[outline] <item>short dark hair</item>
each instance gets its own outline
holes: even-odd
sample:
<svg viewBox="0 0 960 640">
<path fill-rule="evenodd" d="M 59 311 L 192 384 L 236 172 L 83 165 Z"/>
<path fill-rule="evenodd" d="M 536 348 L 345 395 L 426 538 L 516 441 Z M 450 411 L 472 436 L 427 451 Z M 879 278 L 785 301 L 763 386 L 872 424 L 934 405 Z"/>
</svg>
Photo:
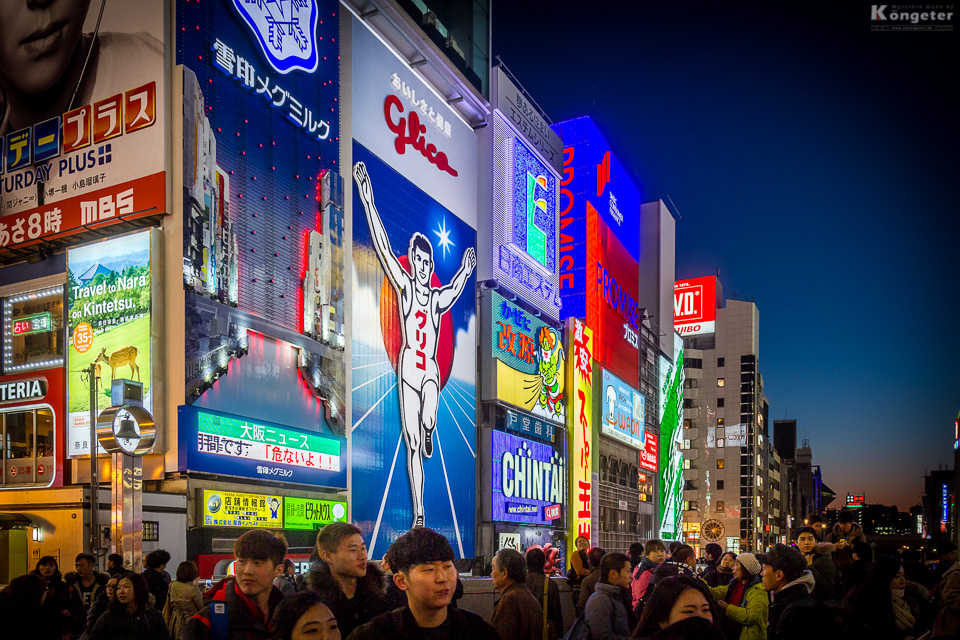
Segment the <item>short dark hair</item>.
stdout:
<svg viewBox="0 0 960 640">
<path fill-rule="evenodd" d="M 718 560 L 722 557 L 723 553 L 723 547 L 716 543 L 710 543 L 705 546 L 705 554 L 709 556 L 714 560 Z"/>
<path fill-rule="evenodd" d="M 642 542 L 635 542 L 630 544 L 628 552 L 628 555 L 632 558 L 643 555 L 644 546 Z"/>
<path fill-rule="evenodd" d="M 854 516 L 853 512 L 845 509 L 840 512 L 839 517 L 839 523 L 854 523 Z"/>
<path fill-rule="evenodd" d="M 353 524 L 346 522 L 334 522 L 325 526 L 318 532 L 316 544 L 319 550 L 323 550 L 333 553 L 337 553 L 341 543 L 345 538 L 355 535 L 362 535 L 362 531 Z"/>
<path fill-rule="evenodd" d="M 431 529 L 424 527 L 417 527 L 403 534 L 392 543 L 389 550 L 391 567 L 395 573 L 408 573 L 412 566 L 434 562 L 453 562 L 455 555 L 448 539 L 441 534 Z"/>
<path fill-rule="evenodd" d="M 525 583 L 526 575 L 526 561 L 523 555 L 518 551 L 514 549 L 505 548 L 498 551 L 494 557 L 493 561 L 497 564 L 501 571 L 504 571 L 509 579 L 517 583 Z"/>
<path fill-rule="evenodd" d="M 527 570 L 530 573 L 544 573 L 546 562 L 546 555 L 540 547 L 529 547 L 525 554 Z"/>
<path fill-rule="evenodd" d="M 811 526 L 801 526 L 795 530 L 793 537 L 794 541 L 798 540 L 800 535 L 804 533 L 808 533 L 813 535 L 815 539 L 818 538 L 816 530 Z"/>
<path fill-rule="evenodd" d="M 183 561 L 178 566 L 176 572 L 176 581 L 183 583 L 192 583 L 199 575 L 199 571 L 197 565 L 191 561 Z"/>
<path fill-rule="evenodd" d="M 243 558 L 255 560 L 270 560 L 276 566 L 281 564 L 287 551 L 287 545 L 286 541 L 264 529 L 255 529 L 246 532 L 235 541 L 233 549 L 234 556 L 238 559 Z"/>
<path fill-rule="evenodd" d="M 285 570 L 287 569 L 294 568 L 294 564 L 292 560 L 288 558 L 283 559 L 283 563 Z"/>
<path fill-rule="evenodd" d="M 56 557 L 49 555 L 47 555 L 40 558 L 36 564 L 35 569 L 39 570 L 39 566 L 53 564 L 58 571 L 59 567 Z"/>
<path fill-rule="evenodd" d="M 679 575 L 662 579 L 653 590 L 643 610 L 637 629 L 634 633 L 634 637 L 648 637 L 662 630 L 660 625 L 669 619 L 671 609 L 681 595 L 689 589 L 694 589 L 701 593 L 710 607 L 714 624 L 721 618 L 714 600 L 703 581 L 687 576 Z"/>
<path fill-rule="evenodd" d="M 277 605 L 270 620 L 269 629 L 272 640 L 290 640 L 297 623 L 301 616 L 318 604 L 324 604 L 317 592 L 310 590 L 305 590 L 286 597 Z"/>
<path fill-rule="evenodd" d="M 815 514 L 810 516 L 808 520 L 809 520 L 810 525 L 812 525 L 816 523 L 821 523 L 823 522 L 821 517 Z"/>
<path fill-rule="evenodd" d="M 674 540 L 669 543 L 668 547 L 668 551 L 672 558 L 673 555 L 678 548 L 684 544 L 678 540 Z"/>
<path fill-rule="evenodd" d="M 736 553 L 731 551 L 727 551 L 720 556 L 720 558 L 721 562 L 724 556 L 728 555 L 732 556 L 732 560 L 736 561 L 737 557 Z"/>
<path fill-rule="evenodd" d="M 873 548 L 865 542 L 858 542 L 853 547 L 853 553 L 857 555 L 859 559 L 868 562 L 872 562 L 873 558 Z M 907 560 L 908 555 L 905 551 L 904 556 L 904 560 Z"/>
<path fill-rule="evenodd" d="M 671 560 L 675 562 L 683 563 L 690 558 L 695 556 L 695 552 L 693 548 L 688 545 L 682 544 L 673 553 Z"/>
<path fill-rule="evenodd" d="M 11 607 L 11 613 L 16 610 L 28 610 L 41 606 L 45 590 L 45 581 L 39 576 L 33 573 L 29 573 L 13 579 L 3 592 Z"/>
<path fill-rule="evenodd" d="M 772 546 L 770 551 L 763 559 L 762 563 L 770 566 L 775 570 L 783 572 L 786 582 L 791 582 L 799 578 L 807 568 L 807 561 L 797 548 L 778 543 Z"/>
<path fill-rule="evenodd" d="M 606 555 L 606 551 L 598 546 L 591 549 L 588 553 L 588 561 L 591 568 L 600 568 L 602 559 Z"/>
<path fill-rule="evenodd" d="M 644 555 L 648 555 L 656 551 L 665 551 L 666 549 L 662 541 L 658 539 L 649 539 L 644 545 Z"/>
<path fill-rule="evenodd" d="M 149 553 L 146 558 L 146 566 L 149 568 L 158 569 L 169 562 L 172 556 L 166 550 L 158 549 Z"/>
<path fill-rule="evenodd" d="M 83 560 L 88 560 L 91 564 L 96 565 L 96 557 L 89 553 L 83 552 L 78 554 L 75 559 L 75 563 Z"/>
<path fill-rule="evenodd" d="M 121 555 L 116 553 L 112 553 L 107 556 L 107 560 L 108 564 L 112 562 L 114 567 L 123 568 L 123 559 Z"/>
<path fill-rule="evenodd" d="M 625 564 L 629 564 L 629 557 L 622 553 L 618 552 L 612 552 L 604 555 L 600 563 L 600 583 L 609 584 L 609 575 L 610 571 L 620 572 Z"/>
<path fill-rule="evenodd" d="M 415 249 L 419 249 L 428 254 L 431 260 L 433 259 L 433 248 L 427 237 L 422 234 L 423 233 L 415 232 L 411 238 L 409 246 L 409 253 L 412 257 Z M 409 267 L 413 268 L 412 263 Z"/>
</svg>

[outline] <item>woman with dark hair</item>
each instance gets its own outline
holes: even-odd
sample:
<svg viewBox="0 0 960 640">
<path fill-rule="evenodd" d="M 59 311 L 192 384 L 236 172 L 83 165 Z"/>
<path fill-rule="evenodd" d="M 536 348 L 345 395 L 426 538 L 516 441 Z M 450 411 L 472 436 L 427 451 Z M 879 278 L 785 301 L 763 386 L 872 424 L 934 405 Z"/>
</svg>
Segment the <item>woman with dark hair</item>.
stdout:
<svg viewBox="0 0 960 640">
<path fill-rule="evenodd" d="M 649 595 L 638 625 L 632 637 L 636 639 L 667 637 L 655 635 L 688 618 L 700 617 L 710 622 L 710 627 L 717 631 L 716 637 L 721 637 L 718 626 L 719 614 L 705 583 L 698 579 L 683 575 L 662 579 Z"/>
<path fill-rule="evenodd" d="M 272 640 L 341 640 L 336 618 L 331 611 L 314 591 L 303 591 L 286 598 L 277 606 L 271 619 L 269 628 Z"/>
<path fill-rule="evenodd" d="M 767 626 L 769 614 L 769 597 L 763 586 L 760 574 L 762 565 L 753 553 L 742 553 L 737 557 L 733 572 L 734 579 L 729 584 L 711 588 L 710 592 L 714 596 L 723 615 L 721 626 L 727 640 L 764 640 L 767 636 Z"/>
<path fill-rule="evenodd" d="M 923 630 L 915 629 L 918 621 L 903 597 L 906 582 L 902 565 L 898 559 L 889 557 L 880 557 L 876 561 L 861 585 L 850 592 L 848 597 L 853 609 L 854 622 L 863 633 L 863 637 L 868 637 L 872 640 L 899 640 L 920 635 Z"/>
<path fill-rule="evenodd" d="M 82 602 L 79 598 L 71 598 L 71 592 L 69 586 L 65 583 L 59 570 L 56 558 L 50 555 L 41 557 L 31 573 L 38 576 L 43 580 L 45 592 L 42 607 L 45 616 L 52 620 L 56 620 L 62 637 L 68 637 L 80 631 L 85 620 L 86 613 L 83 609 Z"/>
<path fill-rule="evenodd" d="M 111 600 L 106 611 L 95 624 L 90 635 L 90 640 L 170 640 L 169 632 L 160 612 L 149 604 L 150 593 L 146 581 L 140 574 L 128 573 L 119 578 L 114 596 Z"/>
<path fill-rule="evenodd" d="M 168 626 L 172 639 L 177 640 L 184 638 L 184 627 L 189 619 L 203 608 L 203 598 L 199 588 L 195 582 L 199 576 L 198 566 L 193 561 L 184 561 L 179 564 L 176 573 L 176 578 L 171 584 L 169 590 L 169 605 L 170 617 Z"/>
</svg>

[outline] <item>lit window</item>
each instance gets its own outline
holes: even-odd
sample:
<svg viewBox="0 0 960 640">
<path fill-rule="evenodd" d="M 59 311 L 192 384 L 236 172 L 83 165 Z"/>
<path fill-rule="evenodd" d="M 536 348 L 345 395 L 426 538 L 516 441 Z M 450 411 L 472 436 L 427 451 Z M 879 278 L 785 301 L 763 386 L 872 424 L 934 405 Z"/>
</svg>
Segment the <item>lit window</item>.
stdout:
<svg viewBox="0 0 960 640">
<path fill-rule="evenodd" d="M 718 378 L 717 381 L 717 387 L 724 387 L 725 385 L 725 379 L 723 378 Z"/>
<path fill-rule="evenodd" d="M 717 501 L 715 505 L 715 511 L 718 512 L 723 512 L 724 510 L 724 501 Z"/>
<path fill-rule="evenodd" d="M 689 470 L 691 467 L 691 463 L 690 459 L 684 459 L 683 463 L 684 465 L 683 469 Z"/>
<path fill-rule="evenodd" d="M 724 459 L 720 458 L 722 459 L 717 459 L 717 469 L 723 469 L 724 467 Z"/>
</svg>

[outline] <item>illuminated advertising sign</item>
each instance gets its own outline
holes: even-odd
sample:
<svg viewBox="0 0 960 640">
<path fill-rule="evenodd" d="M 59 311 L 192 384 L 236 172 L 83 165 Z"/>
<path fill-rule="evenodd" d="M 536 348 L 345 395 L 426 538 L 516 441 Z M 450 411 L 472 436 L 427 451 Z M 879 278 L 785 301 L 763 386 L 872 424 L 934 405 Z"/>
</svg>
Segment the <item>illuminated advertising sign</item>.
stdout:
<svg viewBox="0 0 960 640">
<path fill-rule="evenodd" d="M 566 501 L 566 471 L 563 446 L 554 446 L 521 438 L 495 429 L 492 433 L 491 457 L 493 468 L 492 517 L 493 521 L 504 521 L 533 524 L 560 524 Z"/>
<path fill-rule="evenodd" d="M 283 498 L 275 495 L 242 493 L 203 489 L 201 505 L 202 513 L 202 526 L 241 528 L 252 528 L 283 529 Z"/>
<path fill-rule="evenodd" d="M 644 445 L 640 452 L 640 467 L 656 473 L 658 469 L 658 448 L 659 436 L 646 431 Z"/>
<path fill-rule="evenodd" d="M 561 304 L 559 285 L 559 176 L 550 164 L 545 162 L 499 114 L 494 113 L 493 217 L 492 222 L 492 277 L 505 287 L 516 292 L 553 320 L 558 320 Z M 556 139 L 555 134 L 548 129 L 549 134 Z"/>
<path fill-rule="evenodd" d="M 448 537 L 458 557 L 473 557 L 476 509 L 476 324 L 475 229 L 421 190 L 362 145 L 354 141 L 353 238 L 354 277 L 352 435 L 353 484 L 362 488 L 352 496 L 352 518 L 362 530 L 371 555 L 383 552 L 391 542 L 413 526 L 427 526 Z"/>
<path fill-rule="evenodd" d="M 943 526 L 948 522 L 949 518 L 948 483 L 942 483 L 941 506 L 941 522 Z"/>
<path fill-rule="evenodd" d="M 660 530 L 660 538 L 673 540 L 679 539 L 682 520 L 683 456 L 681 448 L 682 437 L 683 387 L 684 378 L 683 361 L 683 342 L 681 337 L 674 333 L 674 359 L 672 363 L 661 355 L 660 362 L 660 404 L 659 408 L 660 424 L 660 511 L 661 515 Z"/>
<path fill-rule="evenodd" d="M 653 475 L 640 471 L 638 474 L 638 489 L 640 492 L 640 502 L 652 503 L 653 499 L 653 487 L 654 479 Z"/>
<path fill-rule="evenodd" d="M 503 115 L 511 124 L 557 172 L 562 171 L 563 155 L 563 145 L 560 139 L 540 113 L 539 108 L 534 106 L 508 77 L 501 67 L 497 66 L 492 70 L 491 77 L 492 86 L 491 95 L 496 111 Z"/>
<path fill-rule="evenodd" d="M 89 455 L 90 426 L 89 421 L 90 390 L 83 371 L 96 362 L 101 381 L 97 410 L 101 411 L 111 405 L 111 381 L 120 377 L 143 383 L 143 405 L 150 411 L 153 397 L 151 345 L 151 231 L 145 231 L 67 250 L 68 290 L 68 413 L 67 456 Z M 99 453 L 105 454 L 103 447 L 99 445 Z"/>
<path fill-rule="evenodd" d="M 346 517 L 346 501 L 340 501 L 285 497 L 283 509 L 284 517 L 284 528 L 288 529 L 309 530 L 318 530 L 332 522 L 344 522 Z"/>
<path fill-rule="evenodd" d="M 64 453 L 63 388 L 63 369 L 50 369 L 0 377 L 0 421 L 6 421 L 6 438 L 0 471 L 3 475 L 0 490 L 9 489 L 63 486 Z"/>
<path fill-rule="evenodd" d="M 184 384 L 187 404 L 344 435 L 345 431 L 344 294 L 343 240 L 345 225 L 340 167 L 339 3 L 334 0 L 262 2 L 177 0 L 176 5 L 176 61 L 184 70 L 175 77 L 182 88 L 182 116 L 183 244 L 183 282 L 187 323 Z M 258 400 L 230 402 L 241 378 L 257 378 Z M 283 364 L 279 370 L 271 366 L 275 349 Z M 295 366 L 289 368 L 290 348 L 296 349 Z M 254 360 L 271 362 L 266 368 L 253 365 Z"/>
<path fill-rule="evenodd" d="M 601 432 L 634 447 L 643 447 L 645 438 L 644 422 L 645 418 L 645 398 L 640 393 L 606 370 L 602 370 L 602 412 L 600 421 Z"/>
<path fill-rule="evenodd" d="M 674 282 L 674 321 L 675 329 L 683 336 L 691 336 L 715 333 L 716 299 L 716 277 L 710 276 Z"/>
<path fill-rule="evenodd" d="M 725 428 L 725 447 L 747 447 L 748 426 L 744 424 L 737 424 L 735 425 L 730 425 Z"/>
<path fill-rule="evenodd" d="M 181 405 L 178 411 L 180 435 L 179 469 L 265 480 L 272 480 L 341 488 L 346 488 L 346 463 L 342 456 L 346 446 L 344 440 L 263 421 L 252 421 L 238 416 Z"/>
<path fill-rule="evenodd" d="M 7 36 L 36 48 L 5 69 L 0 85 L 4 100 L 4 115 L 0 128 L 0 252 L 166 212 L 165 156 L 162 152 L 144 153 L 145 149 L 163 149 L 167 133 L 164 120 L 164 4 L 148 0 L 130 0 L 105 4 L 79 3 L 76 10 L 64 14 L 55 30 L 32 35 L 9 24 Z M 41 7 L 24 14 L 24 28 L 54 20 Z"/>
<path fill-rule="evenodd" d="M 45 332 L 54 330 L 54 324 L 51 314 L 47 312 L 13 319 L 12 326 L 12 332 L 14 336 Z"/>
<path fill-rule="evenodd" d="M 497 292 L 491 292 L 489 296 L 490 312 L 490 331 L 484 333 L 484 340 L 490 340 L 492 384 L 487 385 L 484 400 L 505 402 L 526 410 L 535 415 L 562 425 L 567 417 L 564 396 L 564 365 L 566 356 L 564 352 L 560 331 L 549 326 L 537 317 L 512 303 Z"/>
<path fill-rule="evenodd" d="M 859 494 L 855 495 L 846 495 L 846 506 L 849 508 L 862 508 L 865 503 L 863 494 Z"/>
<path fill-rule="evenodd" d="M 569 465 L 571 474 L 570 491 L 570 539 L 575 540 L 579 535 L 591 540 L 593 502 L 592 497 L 592 480 L 593 466 L 592 461 L 593 425 L 593 364 L 592 360 L 593 334 L 591 329 L 575 318 L 568 323 L 568 333 L 572 358 L 570 368 L 571 400 L 570 404 L 573 420 L 569 433 Z"/>
<path fill-rule="evenodd" d="M 564 154 L 560 196 L 560 289 L 563 306 L 561 317 L 587 317 L 587 300 L 597 293 L 596 256 L 591 261 L 587 254 L 588 239 L 595 236 L 596 226 L 591 226 L 590 217 L 602 219 L 611 235 L 617 238 L 634 265 L 622 264 L 624 270 L 634 272 L 632 283 L 616 279 L 622 289 L 635 300 L 637 293 L 637 262 L 639 258 L 639 217 L 640 195 L 629 175 L 616 158 L 590 118 L 583 117 L 552 125 L 563 141 Z M 609 279 L 600 274 L 600 284 L 609 291 Z M 610 261 L 602 261 L 607 272 L 614 266 Z M 617 372 L 622 378 L 629 380 L 636 376 Z"/>
<path fill-rule="evenodd" d="M 554 442 L 557 425 L 550 421 L 542 419 L 527 413 L 501 407 L 497 407 L 497 429 L 516 432 L 524 437 L 528 437 L 549 442 Z"/>
</svg>

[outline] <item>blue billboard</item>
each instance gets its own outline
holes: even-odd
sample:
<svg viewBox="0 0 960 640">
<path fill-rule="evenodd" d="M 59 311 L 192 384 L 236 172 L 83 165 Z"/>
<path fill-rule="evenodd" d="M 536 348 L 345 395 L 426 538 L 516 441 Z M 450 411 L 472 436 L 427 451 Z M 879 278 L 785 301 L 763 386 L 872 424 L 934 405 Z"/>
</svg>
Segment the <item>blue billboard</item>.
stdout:
<svg viewBox="0 0 960 640">
<path fill-rule="evenodd" d="M 604 369 L 602 373 L 602 412 L 600 422 L 602 433 L 635 447 L 643 447 L 645 442 L 645 432 L 644 428 L 645 414 L 645 397 L 619 378 Z"/>
<path fill-rule="evenodd" d="M 448 537 L 458 557 L 474 556 L 476 457 L 476 359 L 475 230 L 359 143 L 353 142 L 353 199 L 353 334 L 352 425 L 353 521 L 362 529 L 371 557 L 379 557 L 393 540 L 414 526 L 427 526 Z"/>
<path fill-rule="evenodd" d="M 179 446 L 179 471 L 192 471 L 218 475 L 306 484 L 322 487 L 346 488 L 346 439 L 327 436 L 266 421 L 248 419 L 244 417 L 217 411 L 205 410 L 185 405 L 178 407 Z"/>
<path fill-rule="evenodd" d="M 553 445 L 538 442 L 495 430 L 492 434 L 491 454 L 492 474 L 492 520 L 534 524 L 552 524 L 558 527 L 562 526 L 567 484 L 567 471 L 563 438 Z"/>
</svg>

